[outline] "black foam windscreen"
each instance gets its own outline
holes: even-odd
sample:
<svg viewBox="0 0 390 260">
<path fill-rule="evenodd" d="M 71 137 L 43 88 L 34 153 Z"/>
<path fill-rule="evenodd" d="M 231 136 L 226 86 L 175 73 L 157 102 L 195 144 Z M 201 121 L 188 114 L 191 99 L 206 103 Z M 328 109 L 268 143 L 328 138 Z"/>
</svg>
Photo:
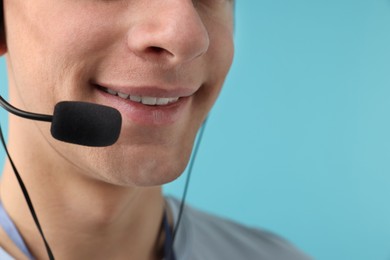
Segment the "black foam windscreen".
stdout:
<svg viewBox="0 0 390 260">
<path fill-rule="evenodd" d="M 122 121 L 121 115 L 119 111 L 111 107 L 91 103 L 81 102 L 63 101 L 65 102 L 60 102 L 55 106 L 52 124 L 51 127 L 51 133 L 53 137 L 61 141 L 76 144 L 95 147 L 109 146 L 115 143 L 119 137 Z"/>
</svg>

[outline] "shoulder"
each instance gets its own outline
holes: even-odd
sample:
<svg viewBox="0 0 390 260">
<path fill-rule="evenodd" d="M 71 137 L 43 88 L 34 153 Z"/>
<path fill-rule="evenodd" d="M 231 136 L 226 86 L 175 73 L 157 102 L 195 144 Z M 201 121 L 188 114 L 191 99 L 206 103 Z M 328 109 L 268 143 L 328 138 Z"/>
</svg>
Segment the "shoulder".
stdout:
<svg viewBox="0 0 390 260">
<path fill-rule="evenodd" d="M 226 219 L 203 212 L 190 207 L 186 206 L 183 216 L 182 223 L 178 231 L 175 247 L 175 253 L 184 257 L 179 259 L 223 259 L 227 260 L 234 259 L 245 259 L 249 260 L 260 259 L 269 260 L 267 259 L 278 260 L 309 260 L 310 258 L 284 239 L 270 232 L 255 228 L 251 228 Z M 180 202 L 171 198 L 169 200 L 174 215 Z M 183 240 L 190 244 L 183 244 Z M 183 248 L 188 252 L 182 252 Z"/>
</svg>

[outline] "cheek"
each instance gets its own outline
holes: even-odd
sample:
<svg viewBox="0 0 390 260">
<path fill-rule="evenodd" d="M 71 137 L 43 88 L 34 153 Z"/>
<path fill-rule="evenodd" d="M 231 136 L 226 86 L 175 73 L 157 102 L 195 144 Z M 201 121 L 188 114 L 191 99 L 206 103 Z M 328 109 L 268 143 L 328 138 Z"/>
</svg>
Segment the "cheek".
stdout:
<svg viewBox="0 0 390 260">
<path fill-rule="evenodd" d="M 190 134 L 190 135 L 195 137 L 197 129 L 199 128 L 214 104 L 222 88 L 227 75 L 232 64 L 234 53 L 234 48 L 232 32 L 228 27 L 221 26 L 209 31 L 210 39 L 210 45 L 204 60 L 203 66 L 207 72 L 204 83 L 198 94 L 194 97 L 193 117 L 190 122 L 191 127 L 189 128 L 196 130 Z"/>
<path fill-rule="evenodd" d="M 234 48 L 233 33 L 231 27 L 224 27 L 220 26 L 216 28 L 213 28 L 210 32 L 210 37 L 212 44 L 210 47 L 210 54 L 209 61 L 212 66 L 214 71 L 225 76 L 229 70 L 231 66 L 234 54 Z"/>
<path fill-rule="evenodd" d="M 92 67 L 103 54 L 103 50 L 107 50 L 114 37 L 115 32 L 112 25 L 101 21 L 105 19 L 97 19 L 94 15 L 77 12 L 69 15 L 65 10 L 63 14 L 55 11 L 46 13 L 44 7 L 41 11 L 34 7 L 29 12 L 26 7 L 16 3 L 9 11 L 7 23 L 7 28 L 10 33 L 7 35 L 10 81 L 13 79 L 16 92 L 22 101 L 20 105 L 31 110 L 43 113 L 51 112 L 55 103 L 73 96 L 76 91 L 76 86 L 80 89 L 80 82 L 84 82 L 89 72 L 87 70 Z"/>
<path fill-rule="evenodd" d="M 232 64 L 234 53 L 234 46 L 232 34 L 229 30 L 219 30 L 219 32 L 214 32 L 216 31 L 210 33 L 211 43 L 206 60 L 208 64 L 209 71 L 207 81 L 206 81 L 209 86 L 209 95 L 213 98 L 213 102 L 214 102 L 222 87 Z"/>
<path fill-rule="evenodd" d="M 16 0 L 11 2 L 7 11 L 7 36 L 11 49 L 22 50 L 25 58 L 34 58 L 36 64 L 46 64 L 54 62 L 63 62 L 69 59 L 77 58 L 82 60 L 88 54 L 95 53 L 108 43 L 108 41 L 112 41 L 115 27 L 112 21 L 104 18 L 102 13 L 90 8 L 84 7 L 82 3 L 78 4 L 69 4 L 65 1 L 45 1 L 41 0 L 31 1 Z"/>
</svg>

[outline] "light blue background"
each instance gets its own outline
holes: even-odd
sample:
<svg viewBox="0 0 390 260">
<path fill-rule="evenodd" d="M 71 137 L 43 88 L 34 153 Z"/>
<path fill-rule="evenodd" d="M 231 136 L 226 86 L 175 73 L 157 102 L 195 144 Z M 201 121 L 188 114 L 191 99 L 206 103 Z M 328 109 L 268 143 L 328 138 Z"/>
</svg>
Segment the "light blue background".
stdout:
<svg viewBox="0 0 390 260">
<path fill-rule="evenodd" d="M 254 1 L 237 1 L 236 20 L 236 59 L 223 92 L 212 113 L 195 166 L 188 197 L 190 203 L 205 210 L 252 225 L 272 230 L 287 238 L 317 259 L 330 260 L 390 260 L 390 30 L 390 2 L 386 0 L 330 0 L 324 1 L 302 0 L 266 0 Z M 180 197 L 184 183 L 182 178 L 166 187 L 166 192 Z M 5 78 L 4 59 L 1 64 L 1 93 L 5 93 Z M 5 122 L 4 112 L 1 122 Z"/>
</svg>

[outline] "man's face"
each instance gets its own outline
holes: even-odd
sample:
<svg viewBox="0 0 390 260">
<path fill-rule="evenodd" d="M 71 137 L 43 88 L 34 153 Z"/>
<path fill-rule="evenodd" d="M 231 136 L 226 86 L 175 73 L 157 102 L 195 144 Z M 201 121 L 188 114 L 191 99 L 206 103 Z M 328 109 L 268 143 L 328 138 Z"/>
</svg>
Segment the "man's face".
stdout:
<svg viewBox="0 0 390 260">
<path fill-rule="evenodd" d="M 58 0 L 4 0 L 6 26 L 7 60 L 12 102 L 26 110 L 50 114 L 57 102 L 66 100 L 91 102 L 115 107 L 121 112 L 123 120 L 121 135 L 117 143 L 107 148 L 91 148 L 63 143 L 55 140 L 50 136 L 49 125 L 44 123 L 30 124 L 31 128 L 25 130 L 38 132 L 51 154 L 71 163 L 72 167 L 91 177 L 120 185 L 158 185 L 172 180 L 179 176 L 187 164 L 196 133 L 216 99 L 232 62 L 233 50 L 233 2 L 228 0 Z"/>
</svg>

